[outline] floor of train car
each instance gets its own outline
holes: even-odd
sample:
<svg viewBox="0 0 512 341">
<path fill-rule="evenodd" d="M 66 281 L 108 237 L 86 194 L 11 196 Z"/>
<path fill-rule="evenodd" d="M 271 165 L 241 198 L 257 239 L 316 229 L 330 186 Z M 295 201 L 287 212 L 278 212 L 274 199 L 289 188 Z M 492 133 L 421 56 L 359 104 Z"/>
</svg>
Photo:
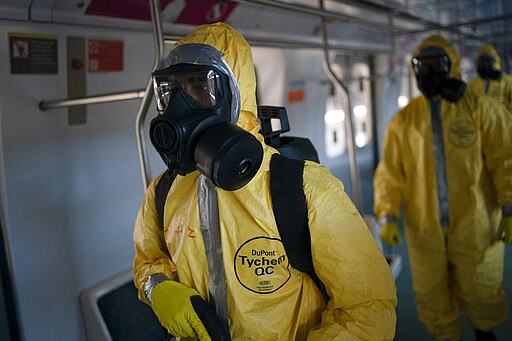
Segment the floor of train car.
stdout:
<svg viewBox="0 0 512 341">
<path fill-rule="evenodd" d="M 407 246 L 405 242 L 400 245 L 393 248 L 393 252 L 401 255 L 402 261 L 402 271 L 396 279 L 398 301 L 397 312 L 397 324 L 395 341 L 430 341 L 434 340 L 427 332 L 418 317 L 412 286 L 410 266 L 407 251 Z M 504 282 L 505 292 L 511 306 L 512 298 L 512 245 L 506 245 Z M 499 341 L 503 341 L 512 340 L 512 313 L 507 322 L 494 330 L 496 336 Z M 462 340 L 467 341 L 475 340 L 474 331 L 463 315 L 463 329 Z M 404 236 L 403 228 L 400 235 Z"/>
</svg>

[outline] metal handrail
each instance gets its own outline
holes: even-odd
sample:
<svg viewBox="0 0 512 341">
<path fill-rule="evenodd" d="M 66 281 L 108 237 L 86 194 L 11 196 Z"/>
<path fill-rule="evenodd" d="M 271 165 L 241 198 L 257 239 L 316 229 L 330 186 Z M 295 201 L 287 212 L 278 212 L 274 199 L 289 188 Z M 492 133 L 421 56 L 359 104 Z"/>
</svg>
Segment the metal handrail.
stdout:
<svg viewBox="0 0 512 341">
<path fill-rule="evenodd" d="M 150 76 L 147 83 L 144 97 L 141 102 L 137 113 L 135 125 L 138 151 L 140 165 L 143 185 L 145 191 L 147 188 L 151 177 L 150 166 L 147 156 L 147 151 L 145 135 L 145 119 L 154 93 L 153 86 L 152 77 Z M 157 68 L 163 59 L 164 49 L 164 43 L 162 31 L 162 27 L 160 17 L 160 0 L 149 0 L 150 4 L 152 28 L 155 46 L 155 55 L 153 67 L 153 71 Z"/>
<path fill-rule="evenodd" d="M 86 96 L 78 98 L 71 98 L 51 100 L 41 100 L 39 103 L 39 108 L 44 111 L 58 108 L 81 105 L 85 105 L 102 103 L 125 100 L 143 98 L 147 88 L 143 89 L 131 90 L 125 92 L 107 93 L 99 95 Z M 323 42 L 319 41 L 307 41 L 271 40 L 267 40 L 256 37 L 252 38 L 249 32 L 245 37 L 251 46 L 285 48 L 296 48 L 301 49 L 305 48 L 318 49 L 323 49 Z M 357 51 L 361 52 L 366 51 L 361 48 L 347 45 L 333 44 L 329 44 L 329 50 L 344 50 Z M 164 43 L 172 43 L 184 37 L 184 33 L 180 35 L 168 35 L 164 36 Z M 386 50 L 380 50 L 376 49 L 375 52 L 389 52 Z"/>
<path fill-rule="evenodd" d="M 337 84 L 346 94 L 348 110 L 348 114 L 346 115 L 347 121 L 347 133 L 350 172 L 351 176 L 352 190 L 354 203 L 358 211 L 362 213 L 362 205 L 359 180 L 359 176 L 356 155 L 356 150 L 354 140 L 354 133 L 352 117 L 352 107 L 350 93 L 347 87 L 335 73 L 332 69 L 329 60 L 329 52 L 326 24 L 326 20 L 322 19 L 321 24 L 321 32 L 323 43 L 323 48 L 324 56 L 322 65 L 327 75 L 333 84 Z M 320 8 L 323 8 L 323 0 L 320 0 Z"/>
<path fill-rule="evenodd" d="M 153 95 L 153 87 L 152 78 L 150 75 L 145 88 L 131 91 L 111 93 L 68 99 L 46 100 L 40 101 L 38 105 L 41 111 L 45 111 L 51 109 L 81 105 L 101 103 L 125 100 L 142 98 L 136 117 L 135 127 L 139 159 L 144 189 L 148 187 L 149 181 L 151 177 L 149 161 L 147 157 L 147 148 L 145 142 L 145 127 L 144 123 Z M 160 0 L 149 0 L 149 4 L 151 15 L 152 29 L 155 46 L 155 56 L 152 70 L 156 69 L 163 59 L 164 51 L 164 42 L 160 17 Z"/>
<path fill-rule="evenodd" d="M 145 94 L 145 89 L 136 90 L 125 92 L 121 92 L 111 93 L 99 95 L 87 96 L 78 98 L 68 99 L 46 100 L 40 101 L 38 106 L 40 110 L 45 111 L 51 109 L 81 105 L 110 102 L 125 100 L 142 98 Z"/>
</svg>

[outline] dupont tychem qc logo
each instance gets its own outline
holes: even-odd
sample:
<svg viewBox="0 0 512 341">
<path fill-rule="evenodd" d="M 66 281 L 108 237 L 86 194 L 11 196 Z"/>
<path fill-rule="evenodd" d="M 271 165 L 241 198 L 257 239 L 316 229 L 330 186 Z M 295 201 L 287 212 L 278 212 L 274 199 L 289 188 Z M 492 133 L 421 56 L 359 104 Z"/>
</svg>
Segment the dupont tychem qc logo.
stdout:
<svg viewBox="0 0 512 341">
<path fill-rule="evenodd" d="M 450 124 L 448 132 L 448 136 L 449 140 L 456 148 L 461 149 L 467 149 L 471 147 L 475 144 L 477 137 L 477 131 L 472 121 L 468 119 L 459 119 Z"/>
<path fill-rule="evenodd" d="M 283 286 L 290 279 L 289 262 L 284 247 L 280 239 L 265 237 L 256 237 L 247 241 L 239 247 L 235 255 L 234 266 L 235 273 L 239 282 L 247 289 L 256 293 L 265 294 L 274 292 Z"/>
</svg>

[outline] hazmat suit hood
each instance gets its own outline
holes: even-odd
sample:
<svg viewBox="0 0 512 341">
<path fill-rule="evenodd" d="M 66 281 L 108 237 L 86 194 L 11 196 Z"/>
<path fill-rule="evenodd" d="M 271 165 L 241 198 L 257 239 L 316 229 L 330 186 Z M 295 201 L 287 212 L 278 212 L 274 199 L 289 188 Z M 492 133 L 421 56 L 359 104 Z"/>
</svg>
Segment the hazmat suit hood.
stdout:
<svg viewBox="0 0 512 341">
<path fill-rule="evenodd" d="M 475 57 L 475 62 L 479 57 L 483 55 L 491 55 L 494 59 L 494 69 L 501 71 L 501 62 L 500 57 L 498 53 L 494 47 L 490 44 L 486 44 L 480 48 L 477 52 L 476 56 Z"/>
<path fill-rule="evenodd" d="M 476 71 L 475 77 L 469 82 L 468 86 L 470 90 L 480 95 L 484 94 L 489 96 L 504 104 L 509 111 L 512 112 L 512 78 L 509 74 L 502 72 L 500 56 L 495 48 L 490 44 L 485 44 L 477 50 L 474 60 Z M 482 61 L 481 57 L 486 55 L 491 56 L 494 60 L 491 67 L 490 62 L 485 62 L 485 57 Z"/>
<path fill-rule="evenodd" d="M 220 22 L 218 23 L 198 26 L 194 31 L 178 41 L 173 47 L 173 50 L 179 46 L 187 44 L 204 44 L 212 46 L 222 54 L 222 57 L 229 66 L 238 85 L 240 93 L 240 111 L 237 122 L 239 126 L 256 136 L 259 141 L 263 141 L 263 137 L 258 133 L 259 129 L 257 121 L 256 86 L 256 80 L 251 49 L 248 43 L 242 35 L 227 24 Z"/>
<path fill-rule="evenodd" d="M 445 39 L 439 35 L 433 35 L 424 39 L 419 45 L 413 52 L 412 55 L 413 58 L 417 56 L 423 48 L 432 47 L 438 47 L 443 49 L 447 54 L 450 59 L 451 63 L 450 77 L 456 79 L 461 80 L 460 59 L 458 54 L 452 44 L 451 44 Z"/>
<path fill-rule="evenodd" d="M 174 44 L 168 56 L 153 73 L 153 80 L 159 113 L 151 122 L 150 131 L 151 141 L 170 171 L 184 176 L 198 170 L 220 188 L 230 191 L 244 187 L 256 174 L 264 157 L 263 138 L 258 132 L 255 76 L 251 48 L 245 39 L 231 27 L 223 23 L 198 26 L 195 30 Z M 208 77 L 197 73 L 209 70 Z"/>
</svg>

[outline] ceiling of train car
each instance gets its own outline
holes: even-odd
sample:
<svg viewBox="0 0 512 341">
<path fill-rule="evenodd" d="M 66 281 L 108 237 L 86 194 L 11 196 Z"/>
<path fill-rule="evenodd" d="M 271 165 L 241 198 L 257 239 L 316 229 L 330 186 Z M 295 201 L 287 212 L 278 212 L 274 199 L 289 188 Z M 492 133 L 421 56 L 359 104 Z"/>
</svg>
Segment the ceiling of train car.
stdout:
<svg viewBox="0 0 512 341">
<path fill-rule="evenodd" d="M 508 48 L 512 29 L 512 1 L 502 0 L 259 0 L 238 0 L 230 1 L 208 0 L 197 1 L 185 0 L 161 0 L 163 21 L 167 23 L 186 24 L 199 24 L 216 20 L 226 21 L 257 41 L 267 44 L 273 42 L 321 46 L 321 24 L 322 18 L 326 19 L 328 36 L 332 45 L 336 47 L 358 50 L 391 51 L 399 46 L 403 49 L 415 44 L 426 34 L 437 32 L 448 34 L 460 44 L 468 46 L 477 46 L 489 41 L 502 50 Z M 111 8 L 107 15 L 127 17 L 127 13 L 122 13 L 122 9 L 126 9 L 127 1 L 115 0 L 90 0 L 86 8 L 86 14 L 101 14 L 101 9 Z M 147 0 L 130 0 L 129 4 L 149 7 Z M 135 13 L 148 13 L 139 9 Z M 172 34 L 172 26 L 168 31 Z"/>
<path fill-rule="evenodd" d="M 481 45 L 485 41 L 493 44 L 504 52 L 510 53 L 510 44 L 512 37 L 512 1 L 506 0 L 401 0 L 399 6 L 407 12 L 429 22 L 427 29 L 431 32 L 438 30 L 442 33 L 452 34 L 453 38 L 469 46 Z M 409 34 L 414 33 L 418 34 L 425 33 L 424 29 L 407 33 Z M 389 1 L 378 1 L 381 3 Z"/>
<path fill-rule="evenodd" d="M 512 0 L 230 0 L 159 0 L 165 35 L 178 37 L 190 31 L 195 25 L 219 20 L 227 22 L 241 31 L 253 44 L 286 46 L 321 47 L 322 18 L 326 21 L 327 34 L 331 47 L 367 51 L 378 51 L 411 50 L 424 35 L 436 32 L 448 35 L 451 40 L 470 49 L 489 41 L 502 52 L 510 53 L 512 36 Z M 153 0 L 0 0 L 0 17 L 24 18 L 23 12 L 26 7 L 28 20 L 63 23 L 101 25 L 149 29 L 150 5 Z"/>
<path fill-rule="evenodd" d="M 509 53 L 512 39 L 512 0 L 322 0 L 286 0 L 276 1 L 256 0 L 236 1 L 245 6 L 262 7 L 266 6 L 266 10 L 275 10 L 283 8 L 290 10 L 297 15 L 310 14 L 312 8 L 326 11 L 322 15 L 329 21 L 329 37 L 337 42 L 350 41 L 364 41 L 377 47 L 385 45 L 389 48 L 407 48 L 415 44 L 427 34 L 440 33 L 448 36 L 459 44 L 470 49 L 486 42 L 490 42 L 503 52 Z M 310 33 L 314 34 L 315 30 Z"/>
</svg>

